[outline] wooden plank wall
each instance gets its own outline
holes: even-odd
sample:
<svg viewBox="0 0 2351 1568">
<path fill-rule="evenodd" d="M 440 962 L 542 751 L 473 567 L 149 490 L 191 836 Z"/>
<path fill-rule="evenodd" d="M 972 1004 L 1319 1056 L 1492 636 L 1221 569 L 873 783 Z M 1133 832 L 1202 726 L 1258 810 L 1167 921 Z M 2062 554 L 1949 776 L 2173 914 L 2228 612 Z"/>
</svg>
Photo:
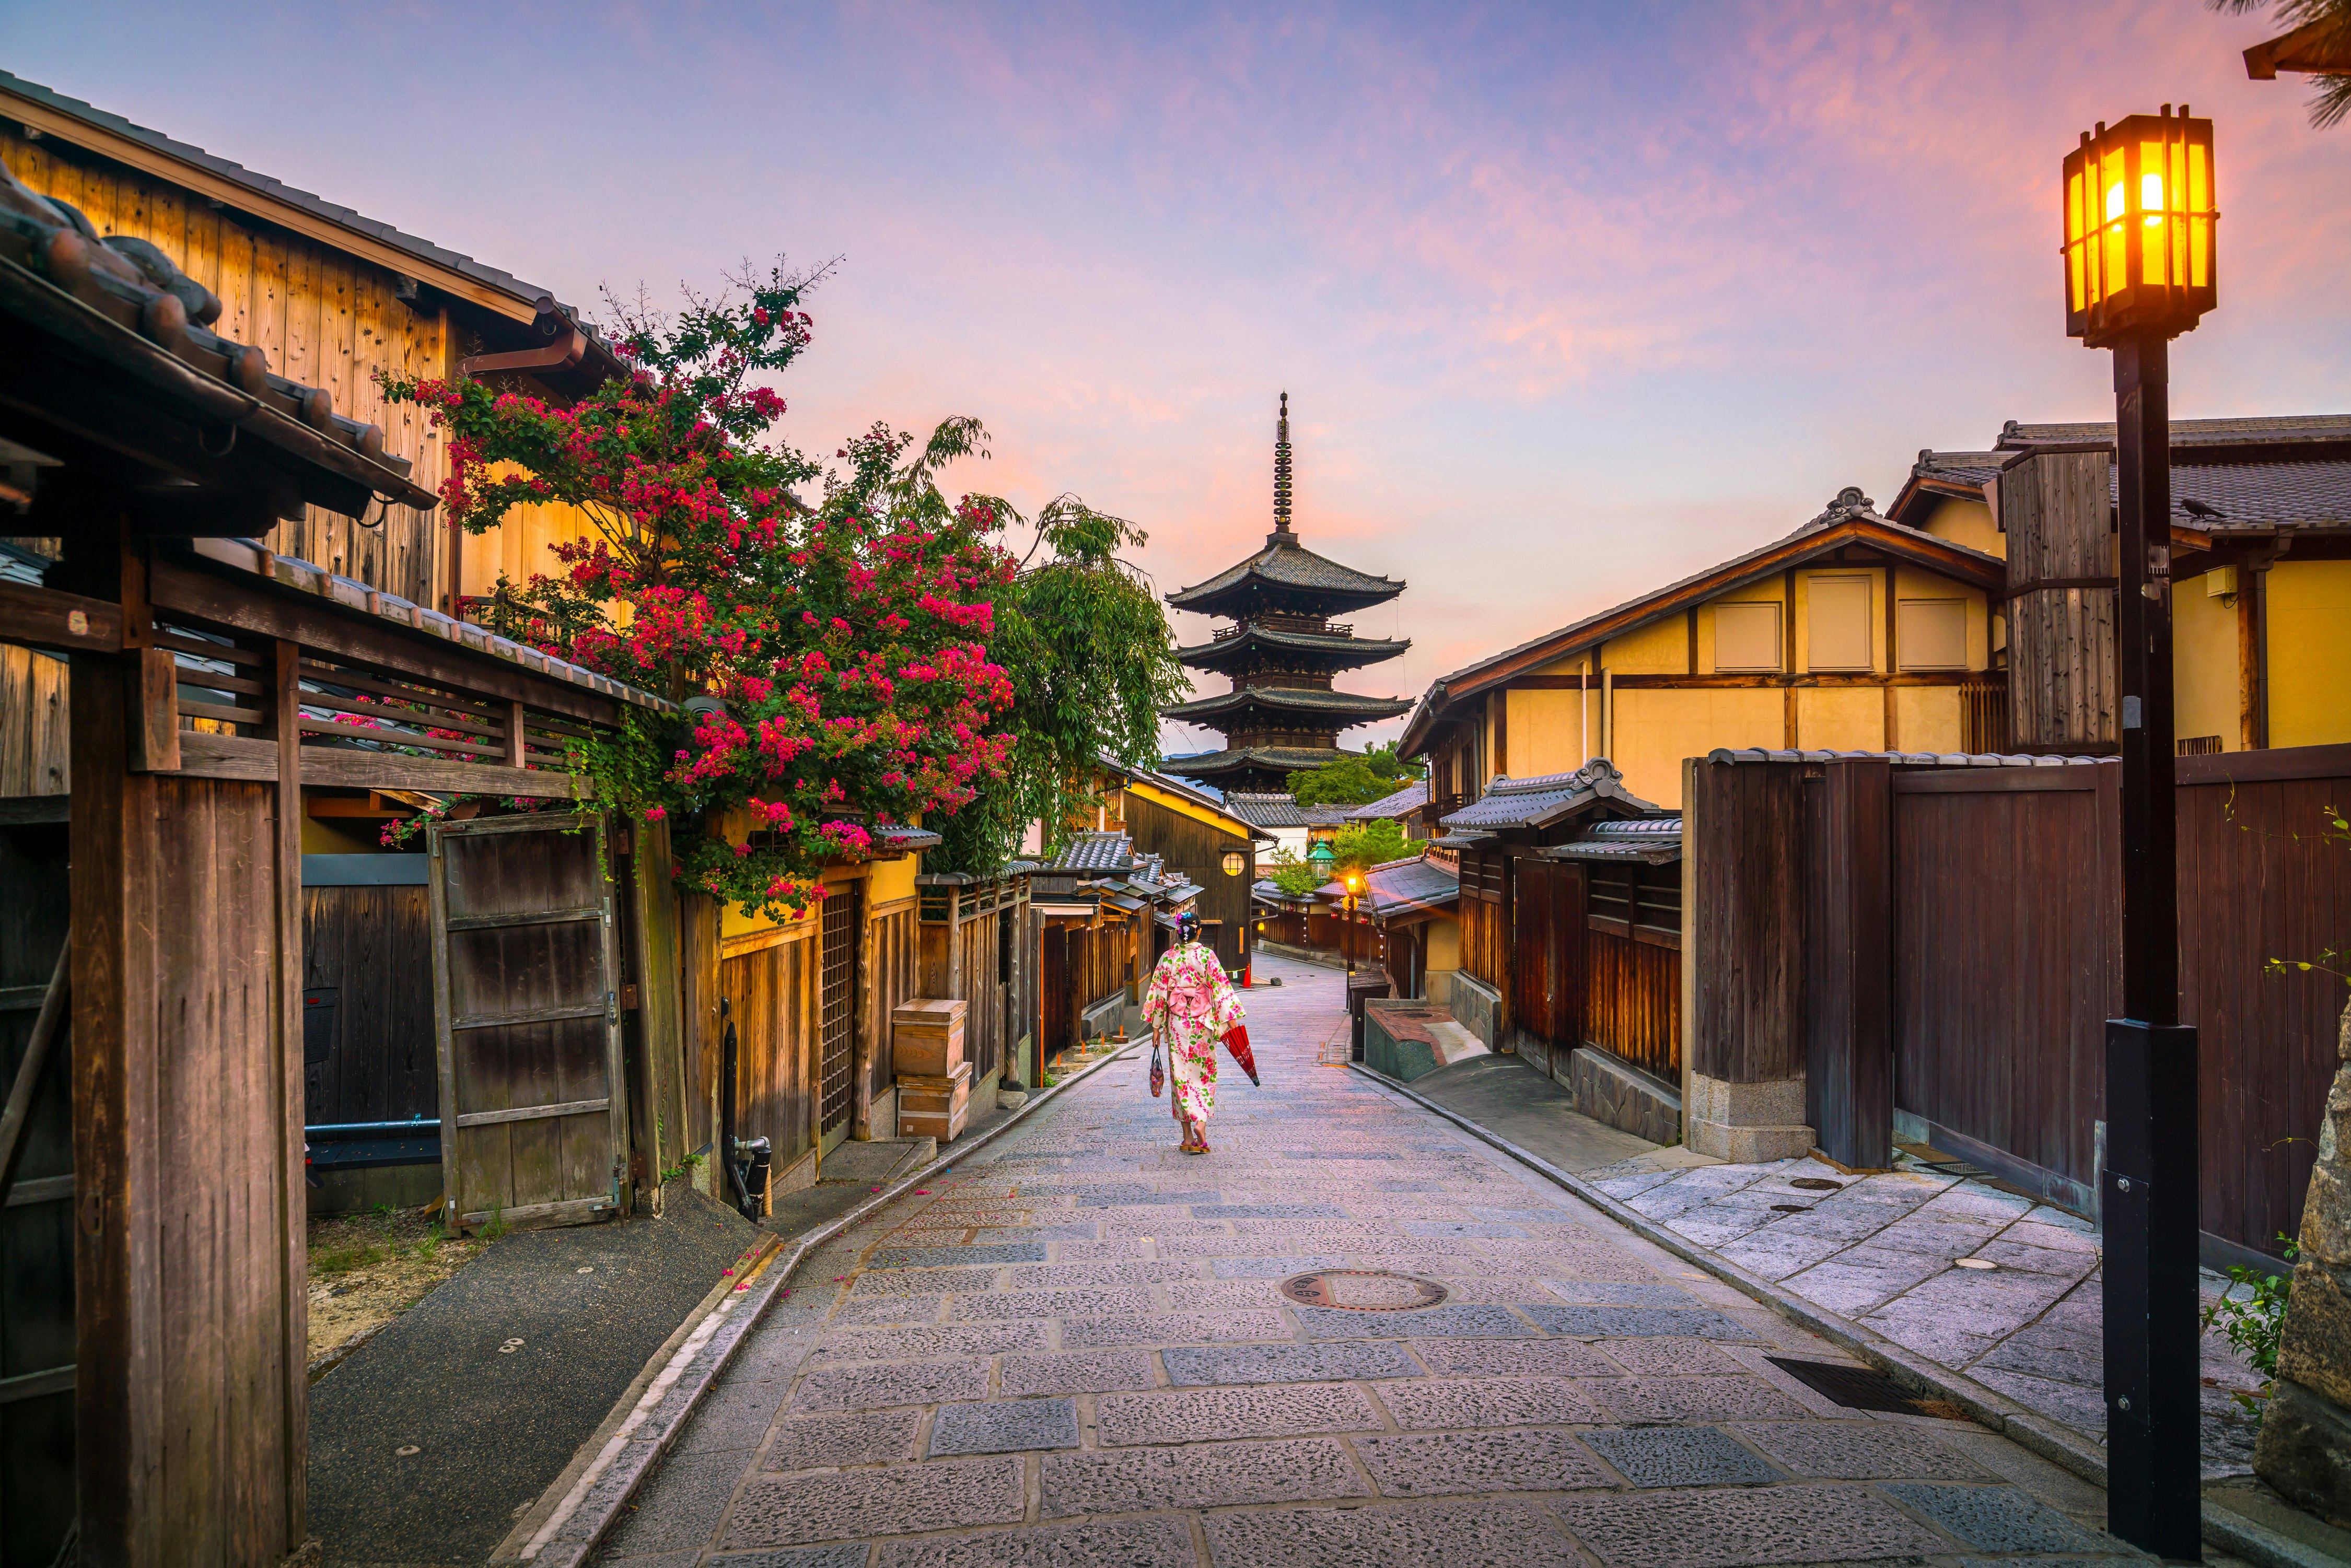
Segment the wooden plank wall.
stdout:
<svg viewBox="0 0 2351 1568">
<path fill-rule="evenodd" d="M 68 666 L 65 660 L 12 643 L 0 643 L 0 797 L 63 795 L 69 788 L 69 725 L 66 697 Z"/>
<path fill-rule="evenodd" d="M 2103 1114 L 2104 1021 L 2120 1011 L 2117 766 L 1898 771 L 1893 779 L 1896 1107 L 2085 1186 L 2095 1182 L 2095 1123 Z"/>
<path fill-rule="evenodd" d="M 68 1037 L 57 1039 L 25 1134 L 15 1201 L 0 1212 L 0 1380 L 71 1370 L 76 1359 L 71 1042 Z M 68 1383 L 11 1400 L 0 1408 L 0 1561 L 46 1565 L 53 1562 L 75 1514 L 75 1393 Z M 68 935 L 68 829 L 59 810 L 55 821 L 0 827 L 0 989 L 46 988 Z M 0 1083 L 13 1083 L 38 1015 L 36 1005 L 0 1009 Z M 50 1197 L 33 1195 L 61 1186 Z"/>
<path fill-rule="evenodd" d="M 1584 1043 L 1598 1046 L 1679 1088 L 1682 1039 L 1681 954 L 1604 931 L 1586 930 L 1583 935 L 1585 981 Z"/>
<path fill-rule="evenodd" d="M 2006 470 L 1999 480 L 2001 520 L 2007 540 L 2007 574 L 2011 591 L 2042 581 L 2068 585 L 2016 592 L 2007 604 L 2011 721 L 2015 747 L 2028 750 L 2112 744 L 2117 739 L 2118 701 L 2115 659 L 2115 588 L 2087 585 L 2116 575 L 2108 453 L 2097 452 L 2038 455 Z"/>
<path fill-rule="evenodd" d="M 1583 1042 L 1585 1007 L 1583 874 L 1580 866 L 1521 856 L 1511 862 L 1515 879 L 1511 929 L 1512 945 L 1510 1026 L 1515 1038 L 1532 1040 L 1552 1061 L 1554 1071 L 1563 1072 L 1566 1055 Z"/>
<path fill-rule="evenodd" d="M 1806 834 L 1804 899 L 1806 1117 L 1820 1149 L 1848 1168 L 1875 1169 L 1886 1166 L 1892 1143 L 1892 768 L 1883 757 L 1834 759 L 1803 781 Z"/>
<path fill-rule="evenodd" d="M 2327 1094 L 2336 1066 L 2336 1038 L 2346 991 L 2338 978 L 2321 972 L 2268 973 L 2268 958 L 2316 962 L 2351 931 L 2351 844 L 2328 839 L 2330 819 L 2351 806 L 2351 745 L 2229 754 L 2178 759 L 2182 1018 L 2199 1028 L 2200 1224 L 2208 1232 L 2275 1256 L 2281 1233 L 2296 1234 Z"/>
<path fill-rule="evenodd" d="M 28 142 L 14 122 L 0 123 L 0 160 L 31 190 L 78 207 L 102 235 L 127 235 L 153 242 L 222 300 L 223 314 L 213 329 L 225 338 L 262 349 L 276 373 L 329 391 L 336 413 L 384 428 L 386 452 L 412 460 L 412 477 L 425 489 L 437 489 L 447 475 L 440 441 L 429 438 L 424 413 L 412 405 L 387 406 L 373 384 L 374 371 L 437 377 L 452 374 L 460 350 L 446 310 L 436 306 L 423 314 L 393 298 L 394 274 L 240 214 L 213 207 L 168 183 L 117 168 L 53 138 Z M 266 542 L 273 551 L 300 558 L 429 607 L 441 605 L 435 565 L 441 533 L 429 513 L 396 507 L 381 527 L 369 527 L 313 507 L 300 521 L 282 522 Z"/>
<path fill-rule="evenodd" d="M 1124 821 L 1138 854 L 1164 855 L 1167 871 L 1203 888 L 1194 905 L 1204 923 L 1216 922 L 1214 945 L 1220 962 L 1228 970 L 1238 970 L 1248 962 L 1252 925 L 1249 887 L 1255 877 L 1253 841 L 1236 832 L 1228 832 L 1129 791 L 1124 798 Z M 1251 856 L 1240 875 L 1228 874 L 1222 868 L 1223 854 L 1235 849 Z"/>
<path fill-rule="evenodd" d="M 1736 1084 L 1795 1079 L 1803 1071 L 1801 763 L 1700 764 L 1693 768 L 1687 831 L 1699 840 L 1691 856 L 1707 869 L 1691 892 L 1694 985 L 1688 1050 L 1694 1071 Z"/>
<path fill-rule="evenodd" d="M 769 1137 L 773 1169 L 784 1172 L 816 1145 L 818 1134 L 817 992 L 819 949 L 812 923 L 758 946 L 740 946 L 720 962 L 720 988 L 737 1031 L 737 1137 Z"/>
<path fill-rule="evenodd" d="M 428 888 L 414 886 L 308 886 L 303 893 L 303 986 L 337 988 L 335 1040 L 327 1060 L 304 1065 L 305 1116 L 311 1124 L 439 1117 L 440 1112 L 432 989 Z"/>
</svg>

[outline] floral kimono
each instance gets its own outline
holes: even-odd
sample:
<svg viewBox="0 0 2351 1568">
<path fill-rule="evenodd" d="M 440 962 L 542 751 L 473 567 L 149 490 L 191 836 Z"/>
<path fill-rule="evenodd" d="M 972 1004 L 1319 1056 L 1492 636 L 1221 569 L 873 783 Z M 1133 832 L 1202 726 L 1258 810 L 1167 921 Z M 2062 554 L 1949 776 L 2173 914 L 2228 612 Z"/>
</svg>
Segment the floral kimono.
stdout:
<svg viewBox="0 0 2351 1568">
<path fill-rule="evenodd" d="M 1172 947 L 1158 962 L 1143 1006 L 1144 1019 L 1165 1048 L 1175 1084 L 1175 1113 L 1199 1136 L 1214 1110 L 1217 1045 L 1226 1032 L 1241 1022 L 1245 1015 L 1213 949 L 1194 941 Z"/>
</svg>

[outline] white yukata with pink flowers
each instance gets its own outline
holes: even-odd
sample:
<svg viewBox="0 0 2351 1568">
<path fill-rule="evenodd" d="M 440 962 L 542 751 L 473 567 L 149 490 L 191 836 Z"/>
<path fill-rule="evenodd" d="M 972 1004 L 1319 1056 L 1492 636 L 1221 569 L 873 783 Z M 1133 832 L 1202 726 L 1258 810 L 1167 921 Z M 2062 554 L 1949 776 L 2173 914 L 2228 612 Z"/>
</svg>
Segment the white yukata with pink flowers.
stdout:
<svg viewBox="0 0 2351 1568">
<path fill-rule="evenodd" d="M 1203 1130 L 1214 1110 L 1217 1067 L 1217 1050 L 1224 1035 L 1243 1020 L 1245 1014 L 1214 950 L 1196 941 L 1173 946 L 1156 965 L 1143 1007 L 1144 1018 L 1167 1052 L 1170 1072 L 1175 1082 L 1175 1108 L 1179 1117 Z"/>
</svg>

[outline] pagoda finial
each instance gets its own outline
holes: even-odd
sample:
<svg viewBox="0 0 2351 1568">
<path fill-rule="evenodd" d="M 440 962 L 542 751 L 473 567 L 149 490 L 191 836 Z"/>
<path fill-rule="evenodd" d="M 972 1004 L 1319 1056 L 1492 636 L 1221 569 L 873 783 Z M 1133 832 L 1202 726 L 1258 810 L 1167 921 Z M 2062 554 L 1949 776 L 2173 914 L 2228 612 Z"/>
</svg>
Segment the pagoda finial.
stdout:
<svg viewBox="0 0 2351 1568">
<path fill-rule="evenodd" d="M 1295 543 L 1296 537 L 1291 527 L 1292 467 L 1286 390 L 1281 393 L 1275 451 L 1274 510 L 1275 528 L 1267 544 Z"/>
</svg>

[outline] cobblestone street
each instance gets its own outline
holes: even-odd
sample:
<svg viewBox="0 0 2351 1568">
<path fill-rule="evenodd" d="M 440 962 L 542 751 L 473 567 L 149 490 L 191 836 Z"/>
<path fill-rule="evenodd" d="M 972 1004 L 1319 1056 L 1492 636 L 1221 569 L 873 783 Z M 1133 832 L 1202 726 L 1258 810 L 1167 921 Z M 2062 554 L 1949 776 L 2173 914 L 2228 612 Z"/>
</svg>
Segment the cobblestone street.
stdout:
<svg viewBox="0 0 2351 1568">
<path fill-rule="evenodd" d="M 603 1547 L 597 1561 L 641 1567 L 846 1568 L 852 1564 L 1588 1564 L 1602 1567 L 2137 1560 L 2099 1532 L 2104 1494 L 1998 1435 L 1962 1421 L 1857 1411 L 1831 1402 L 1768 1359 L 1853 1362 L 1352 1070 L 1317 1061 L 1343 1020 L 1335 971 L 1273 959 L 1244 998 L 1265 1088 L 1226 1065 L 1208 1156 L 1180 1155 L 1166 1103 L 1147 1092 L 1147 1049 L 1112 1063 L 917 1197 L 912 1194 L 810 1257 Z M 1318 1305 L 1282 1293 L 1282 1281 L 1323 1269 L 1384 1271 L 1326 1277 Z"/>
</svg>

